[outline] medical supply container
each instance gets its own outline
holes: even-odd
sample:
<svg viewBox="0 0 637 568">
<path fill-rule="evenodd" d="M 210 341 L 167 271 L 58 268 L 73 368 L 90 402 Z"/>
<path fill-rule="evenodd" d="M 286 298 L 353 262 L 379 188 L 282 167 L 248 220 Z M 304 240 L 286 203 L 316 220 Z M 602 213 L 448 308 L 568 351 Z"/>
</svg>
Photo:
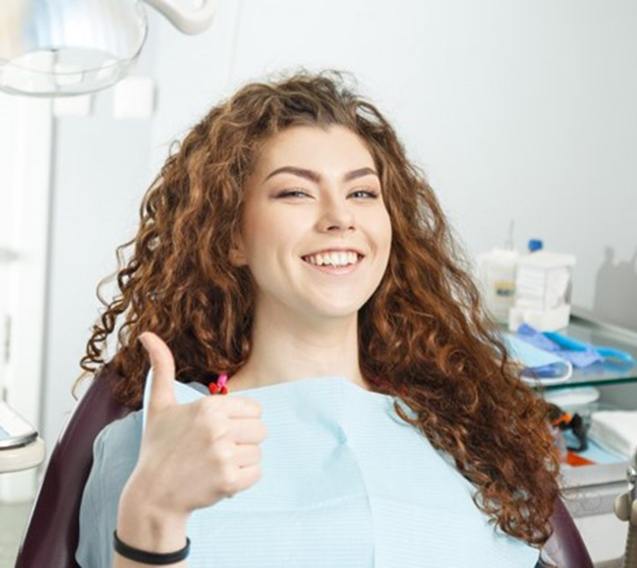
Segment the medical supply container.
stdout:
<svg viewBox="0 0 637 568">
<path fill-rule="evenodd" d="M 570 317 L 572 285 L 572 274 L 576 259 L 574 255 L 557 253 L 544 250 L 537 250 L 517 258 L 517 264 L 514 301 L 509 313 L 509 331 L 516 331 L 520 324 L 524 322 L 541 331 L 555 331 L 568 326 Z"/>
<path fill-rule="evenodd" d="M 494 247 L 491 251 L 477 256 L 479 277 L 485 306 L 492 317 L 500 323 L 507 323 L 510 309 L 513 305 L 515 292 L 516 272 L 516 266 L 519 255 L 518 250 Z"/>
</svg>

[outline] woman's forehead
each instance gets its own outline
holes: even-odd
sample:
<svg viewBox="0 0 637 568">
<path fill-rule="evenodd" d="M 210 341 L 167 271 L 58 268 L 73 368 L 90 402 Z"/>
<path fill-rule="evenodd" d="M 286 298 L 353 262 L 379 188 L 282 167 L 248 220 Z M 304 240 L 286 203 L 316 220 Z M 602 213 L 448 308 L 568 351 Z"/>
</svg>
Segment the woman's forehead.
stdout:
<svg viewBox="0 0 637 568">
<path fill-rule="evenodd" d="M 358 135 L 347 128 L 339 125 L 331 125 L 326 128 L 305 125 L 290 127 L 272 136 L 261 145 L 257 157 L 255 170 L 263 175 L 267 175 L 271 169 L 284 166 L 292 166 L 319 169 L 329 166 L 339 169 L 351 169 L 353 163 L 357 167 L 368 166 L 372 167 L 374 163 L 371 155 L 362 140 Z"/>
</svg>

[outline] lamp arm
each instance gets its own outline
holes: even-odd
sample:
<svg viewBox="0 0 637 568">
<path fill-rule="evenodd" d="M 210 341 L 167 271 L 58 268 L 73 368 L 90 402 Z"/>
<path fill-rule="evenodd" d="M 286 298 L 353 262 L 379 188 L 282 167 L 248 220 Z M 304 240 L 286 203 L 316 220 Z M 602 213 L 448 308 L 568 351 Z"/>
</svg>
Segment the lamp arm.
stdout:
<svg viewBox="0 0 637 568">
<path fill-rule="evenodd" d="M 209 28 L 215 16 L 217 8 L 217 0 L 201 0 L 201 6 L 195 9 L 187 10 L 175 6 L 176 0 L 143 0 L 149 5 L 158 11 L 164 16 L 179 30 L 184 33 L 191 35 L 197 34 L 202 32 Z"/>
</svg>

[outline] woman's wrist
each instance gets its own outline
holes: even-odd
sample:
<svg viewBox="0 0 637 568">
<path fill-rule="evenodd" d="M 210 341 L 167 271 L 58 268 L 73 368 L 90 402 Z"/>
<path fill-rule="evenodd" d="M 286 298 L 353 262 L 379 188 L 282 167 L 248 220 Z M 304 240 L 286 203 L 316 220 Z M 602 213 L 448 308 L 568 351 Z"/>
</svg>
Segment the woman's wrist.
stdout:
<svg viewBox="0 0 637 568">
<path fill-rule="evenodd" d="M 116 528 L 118 537 L 129 546 L 139 549 L 161 553 L 175 551 L 183 548 L 186 542 L 186 532 L 189 515 L 185 514 L 171 513 L 157 509 L 141 494 L 135 490 L 134 486 L 127 486 L 123 492 L 119 502 Z"/>
</svg>

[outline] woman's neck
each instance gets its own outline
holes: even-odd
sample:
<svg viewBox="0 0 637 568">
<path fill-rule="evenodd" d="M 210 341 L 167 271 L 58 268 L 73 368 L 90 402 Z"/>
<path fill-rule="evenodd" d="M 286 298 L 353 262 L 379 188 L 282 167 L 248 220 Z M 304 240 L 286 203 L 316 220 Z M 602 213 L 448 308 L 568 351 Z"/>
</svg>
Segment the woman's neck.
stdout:
<svg viewBox="0 0 637 568">
<path fill-rule="evenodd" d="M 228 378 L 228 391 L 235 391 L 261 387 L 308 377 L 331 376 L 342 377 L 367 390 L 373 390 L 361 373 L 358 357 L 358 320 L 356 312 L 343 317 L 317 318 L 301 317 L 288 306 L 262 299 L 257 305 L 251 336 L 252 344 L 247 362 L 234 375 Z"/>
<path fill-rule="evenodd" d="M 255 376 L 244 370 L 245 366 L 236 373 L 228 377 L 227 387 L 230 392 L 238 392 L 249 389 L 267 386 L 284 382 L 291 382 L 306 377 L 301 377 L 289 379 L 282 381 L 266 381 L 255 378 Z M 345 379 L 349 380 L 354 384 L 366 390 L 370 391 L 374 390 L 371 384 L 361 376 L 354 378 L 343 376 Z"/>
</svg>

